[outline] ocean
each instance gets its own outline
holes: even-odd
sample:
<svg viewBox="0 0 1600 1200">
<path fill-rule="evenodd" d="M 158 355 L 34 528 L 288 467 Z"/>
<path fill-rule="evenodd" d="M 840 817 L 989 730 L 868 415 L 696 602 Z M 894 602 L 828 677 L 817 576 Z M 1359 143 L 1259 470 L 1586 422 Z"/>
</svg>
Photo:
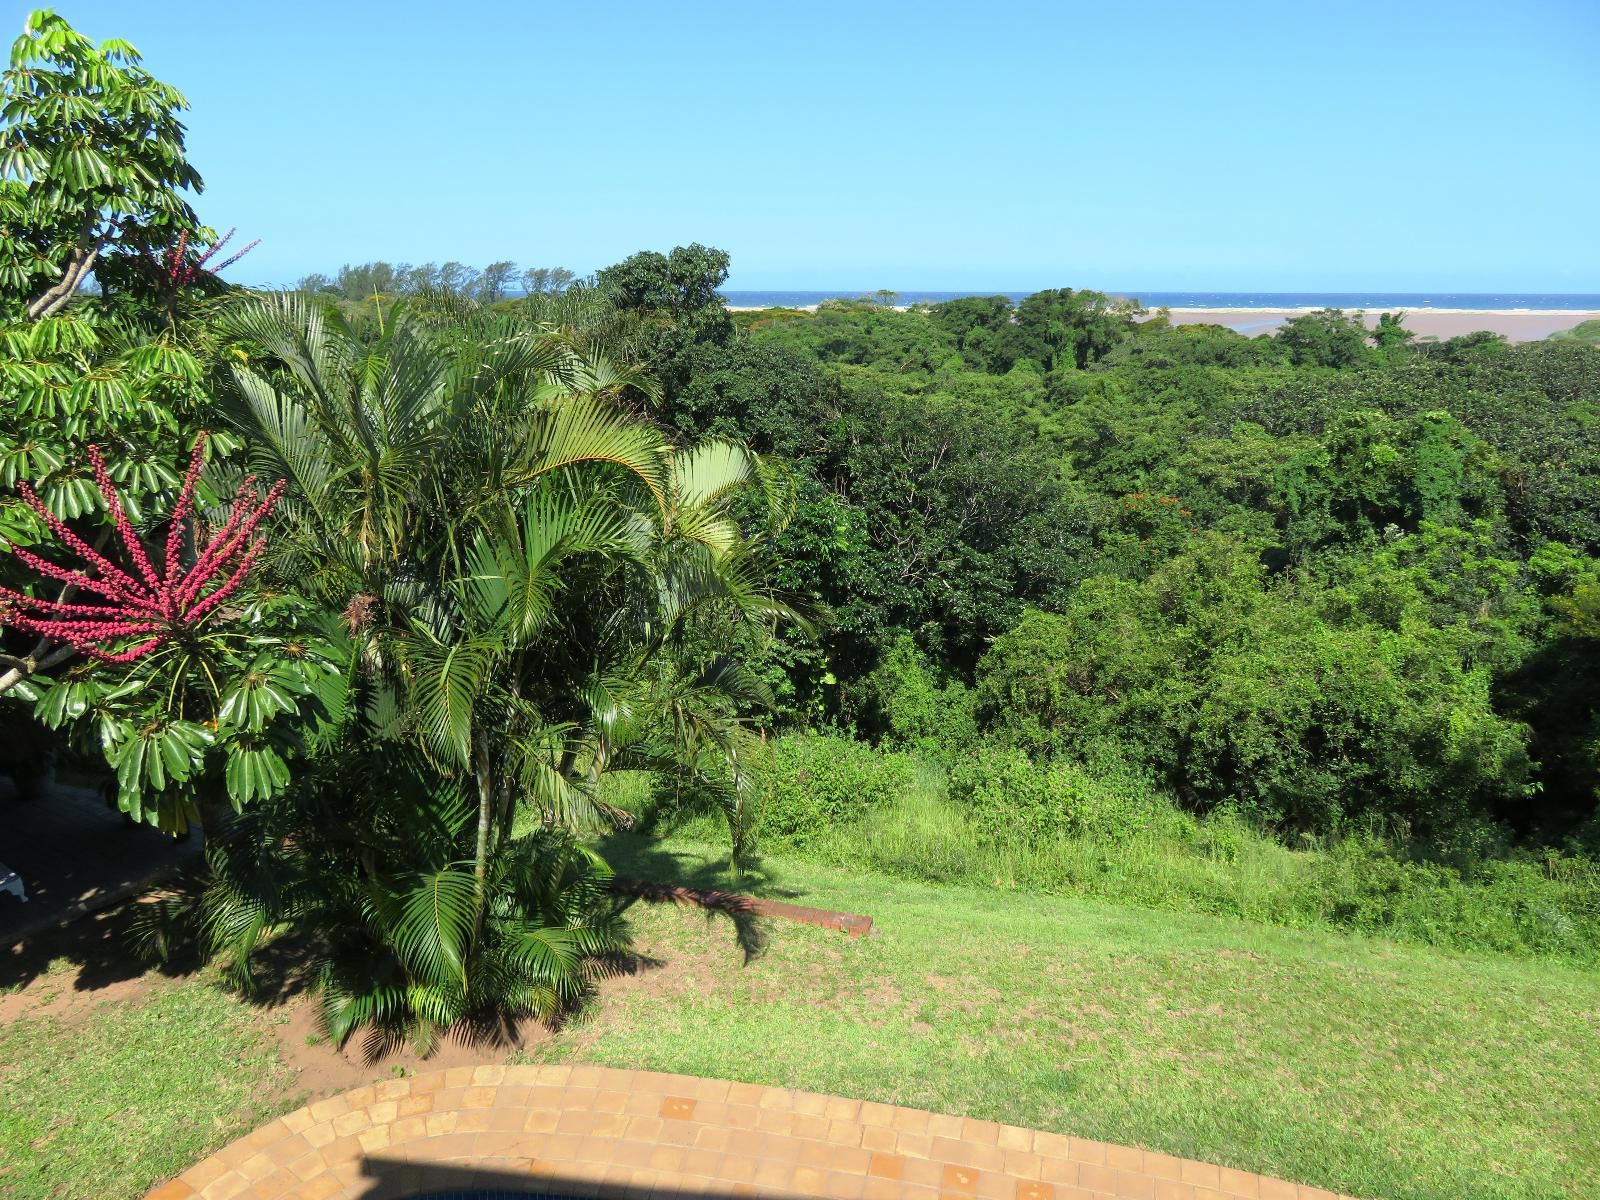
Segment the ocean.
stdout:
<svg viewBox="0 0 1600 1200">
<path fill-rule="evenodd" d="M 1334 308 L 1374 310 L 1551 311 L 1600 311 L 1600 294 L 1335 292 L 1128 292 L 1112 293 L 1138 298 L 1146 308 L 1208 309 L 1264 309 L 1269 310 Z M 802 307 L 837 298 L 854 298 L 868 293 L 846 290 L 811 290 L 723 291 L 728 304 L 741 307 Z M 993 290 L 941 291 L 909 290 L 895 293 L 896 304 L 935 303 L 970 296 L 1005 295 L 1018 302 L 1030 292 Z"/>
</svg>

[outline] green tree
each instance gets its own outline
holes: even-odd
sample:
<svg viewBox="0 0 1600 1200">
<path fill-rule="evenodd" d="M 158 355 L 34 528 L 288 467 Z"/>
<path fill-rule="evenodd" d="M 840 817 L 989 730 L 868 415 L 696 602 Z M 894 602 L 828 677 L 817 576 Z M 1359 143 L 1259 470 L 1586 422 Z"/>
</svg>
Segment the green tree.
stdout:
<svg viewBox="0 0 1600 1200">
<path fill-rule="evenodd" d="M 1373 360 L 1373 354 L 1368 344 L 1368 332 L 1359 314 L 1348 314 L 1338 309 L 1325 309 L 1289 318 L 1276 334 L 1279 343 L 1288 353 L 1294 366 L 1323 367 L 1341 369 L 1369 365 Z"/>
<path fill-rule="evenodd" d="M 185 157 L 184 128 L 177 115 L 188 107 L 180 93 L 141 70 L 136 50 L 115 38 L 97 46 L 48 9 L 31 13 L 0 83 L 0 306 L 33 320 L 59 313 L 93 272 L 102 284 L 137 290 L 149 277 L 146 264 L 178 242 L 180 234 L 203 235 L 204 231 L 183 193 L 201 191 L 202 179 Z"/>
</svg>

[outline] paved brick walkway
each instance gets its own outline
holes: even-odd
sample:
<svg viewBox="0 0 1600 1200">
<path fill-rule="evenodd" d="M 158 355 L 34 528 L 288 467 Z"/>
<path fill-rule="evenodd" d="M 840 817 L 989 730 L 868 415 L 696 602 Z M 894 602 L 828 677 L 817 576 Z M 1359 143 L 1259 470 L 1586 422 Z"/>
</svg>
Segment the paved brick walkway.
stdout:
<svg viewBox="0 0 1600 1200">
<path fill-rule="evenodd" d="M 682 1197 L 821 1198 L 839 1200 L 1337 1200 L 1333 1193 L 1165 1155 L 982 1121 L 789 1090 L 664 1074 L 568 1066 L 456 1068 L 383 1083 L 316 1103 L 268 1124 L 150 1193 L 147 1200 L 392 1198 L 469 1189 L 538 1192 L 618 1200 Z"/>
</svg>

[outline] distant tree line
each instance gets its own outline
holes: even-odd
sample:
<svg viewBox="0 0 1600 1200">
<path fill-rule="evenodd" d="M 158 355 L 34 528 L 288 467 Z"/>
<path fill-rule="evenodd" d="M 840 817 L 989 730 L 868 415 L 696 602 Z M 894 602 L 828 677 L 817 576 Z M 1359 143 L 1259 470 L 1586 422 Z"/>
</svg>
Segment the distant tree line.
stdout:
<svg viewBox="0 0 1600 1200">
<path fill-rule="evenodd" d="M 578 279 L 574 272 L 562 267 L 521 267 L 509 260 L 494 261 L 481 269 L 454 261 L 418 265 L 380 261 L 343 265 L 334 276 L 314 272 L 299 279 L 294 290 L 311 295 L 333 295 L 348 300 L 364 300 L 376 295 L 392 296 L 442 292 L 466 297 L 484 303 L 493 303 L 514 295 L 559 294 Z"/>
</svg>

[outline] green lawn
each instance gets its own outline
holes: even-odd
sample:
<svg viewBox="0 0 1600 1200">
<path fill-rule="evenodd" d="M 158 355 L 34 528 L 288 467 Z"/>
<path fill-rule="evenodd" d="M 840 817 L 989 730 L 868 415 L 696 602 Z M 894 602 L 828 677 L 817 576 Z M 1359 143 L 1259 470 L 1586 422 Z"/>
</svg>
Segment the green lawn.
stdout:
<svg viewBox="0 0 1600 1200">
<path fill-rule="evenodd" d="M 0 1027 L 0 1196 L 22 1200 L 77 1197 L 111 1200 L 139 1197 L 160 1178 L 175 1174 L 276 1114 L 291 1077 L 279 1064 L 275 1039 L 263 1026 L 261 1013 L 206 982 L 160 983 L 134 1000 L 101 1002 L 68 1024 L 50 1015 L 24 1016 Z M 59 971 L 66 988 L 72 970 Z"/>
<path fill-rule="evenodd" d="M 1455 956 L 1411 946 L 1009 892 L 930 887 L 772 859 L 752 890 L 874 916 L 879 936 L 863 940 L 787 923 L 772 925 L 766 951 L 746 965 L 725 919 L 710 925 L 698 911 L 635 907 L 640 949 L 667 963 L 652 980 L 614 989 L 589 1021 L 560 1036 L 544 1055 L 793 1086 L 988 1118 L 1157 1149 L 1388 1200 L 1431 1198 L 1592 1196 L 1600 1166 L 1600 976 L 1547 962 Z M 629 841 L 609 847 L 621 873 L 719 883 L 717 848 Z"/>
<path fill-rule="evenodd" d="M 1383 1199 L 1592 1196 L 1600 1159 L 1600 975 L 1540 960 L 1460 957 L 1418 947 L 1016 892 L 929 886 L 772 859 L 745 889 L 874 916 L 879 935 L 864 940 L 785 922 L 765 926 L 766 948 L 747 962 L 731 923 L 696 910 L 636 905 L 631 914 L 645 968 L 605 984 L 601 1000 L 535 1056 L 687 1072 L 873 1098 L 1146 1146 Z M 271 1015 L 197 979 L 156 985 L 71 1022 L 34 1014 L 0 1027 L 0 1196 L 132 1200 L 151 1184 L 264 1120 L 293 1088 L 277 1055 Z M 626 839 L 606 847 L 624 874 L 718 884 L 717 848 Z M 71 967 L 52 973 L 69 988 Z"/>
</svg>

